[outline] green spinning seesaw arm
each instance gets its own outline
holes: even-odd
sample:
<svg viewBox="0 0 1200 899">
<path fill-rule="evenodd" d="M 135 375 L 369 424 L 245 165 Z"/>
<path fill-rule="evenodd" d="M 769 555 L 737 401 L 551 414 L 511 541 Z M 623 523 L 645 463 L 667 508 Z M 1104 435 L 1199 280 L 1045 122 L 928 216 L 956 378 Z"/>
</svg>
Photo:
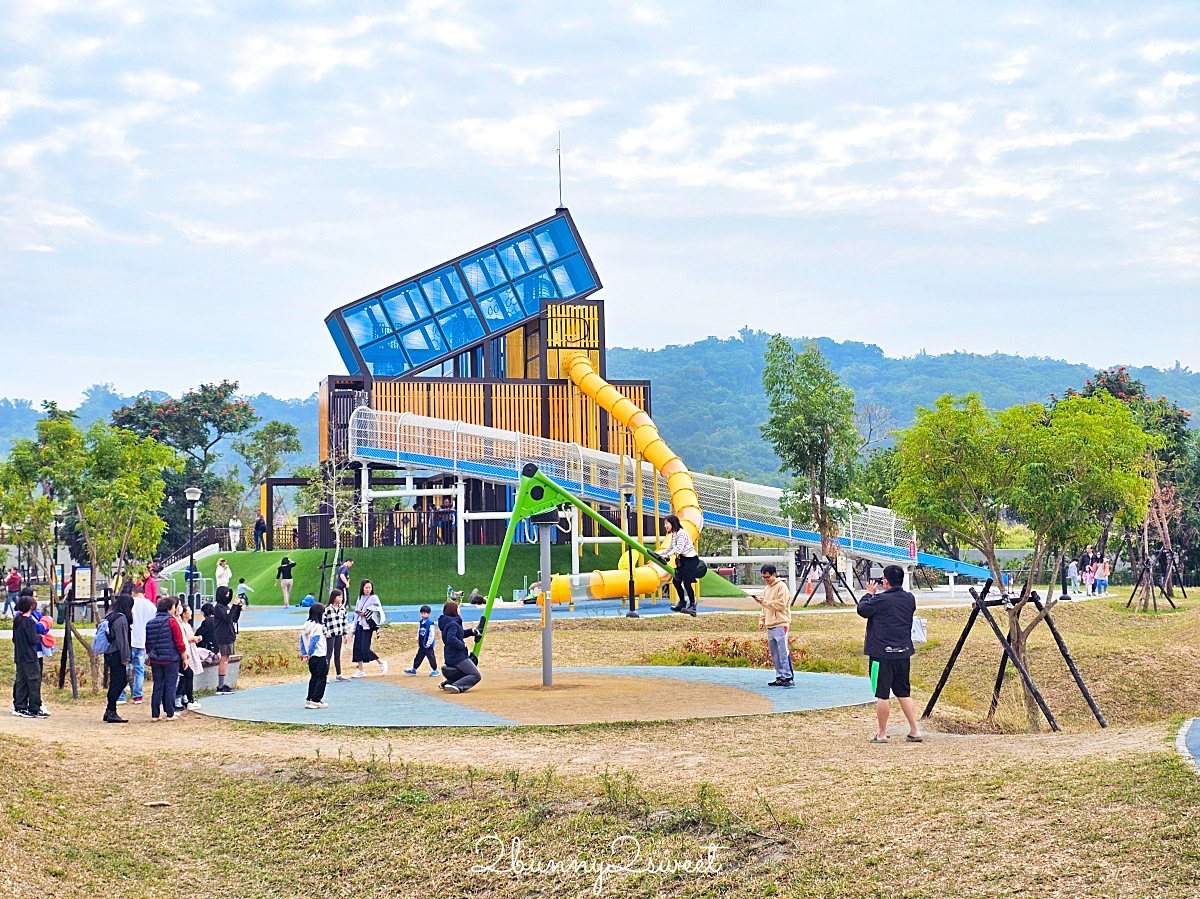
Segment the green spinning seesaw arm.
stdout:
<svg viewBox="0 0 1200 899">
<path fill-rule="evenodd" d="M 627 546 L 642 554 L 644 558 L 651 558 L 673 576 L 673 567 L 659 560 L 652 551 L 560 486 L 538 469 L 534 463 L 527 463 L 522 469 L 519 488 L 493 577 L 488 590 L 485 610 L 472 655 L 477 661 L 491 620 L 491 614 L 518 524 L 529 517 L 552 510 L 563 504 L 570 504 L 618 538 Z M 543 584 L 544 602 L 550 602 L 550 584 Z"/>
</svg>

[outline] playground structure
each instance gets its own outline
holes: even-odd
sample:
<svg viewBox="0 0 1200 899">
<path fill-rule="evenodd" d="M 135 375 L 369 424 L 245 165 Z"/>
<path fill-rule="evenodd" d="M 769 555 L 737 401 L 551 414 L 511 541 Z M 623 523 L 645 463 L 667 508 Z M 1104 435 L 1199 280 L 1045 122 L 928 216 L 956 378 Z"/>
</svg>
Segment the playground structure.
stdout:
<svg viewBox="0 0 1200 899">
<path fill-rule="evenodd" d="M 603 301 L 596 297 L 602 283 L 568 210 L 560 208 L 549 218 L 332 311 L 325 321 L 350 374 L 326 377 L 320 388 L 320 455 L 324 463 L 344 465 L 356 480 L 360 526 L 354 545 L 399 545 L 397 516 L 437 515 L 436 530 L 405 528 L 405 537 L 457 544 L 459 574 L 465 574 L 464 544 L 528 539 L 529 524 L 514 533 L 511 516 L 527 462 L 580 503 L 567 503 L 574 574 L 578 574 L 583 545 L 621 540 L 598 519 L 634 510 L 623 531 L 645 549 L 659 543 L 662 516 L 674 512 L 695 543 L 706 526 L 732 534 L 729 554 L 704 556 L 715 564 L 775 562 L 797 591 L 797 547 L 820 551 L 820 535 L 797 525 L 781 510 L 781 489 L 691 472 L 654 426 L 650 382 L 607 379 Z M 910 525 L 887 509 L 862 505 L 849 513 L 837 540 L 839 556 L 912 569 L 923 564 L 955 576 L 985 579 L 985 568 L 920 552 Z M 784 545 L 748 557 L 739 551 L 739 534 L 771 538 Z M 600 573 L 606 591 L 616 591 L 629 572 Z M 634 560 L 635 590 L 650 585 L 651 575 Z M 375 500 L 397 500 L 396 511 L 380 512 Z M 269 485 L 262 504 L 269 521 L 273 510 Z M 405 500 L 420 512 L 399 511 Z"/>
</svg>

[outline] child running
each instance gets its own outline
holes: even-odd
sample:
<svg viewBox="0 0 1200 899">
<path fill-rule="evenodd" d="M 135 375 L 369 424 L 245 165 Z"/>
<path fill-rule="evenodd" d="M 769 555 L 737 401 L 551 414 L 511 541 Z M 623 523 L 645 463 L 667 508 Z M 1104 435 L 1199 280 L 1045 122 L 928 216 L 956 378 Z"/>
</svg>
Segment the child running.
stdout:
<svg viewBox="0 0 1200 899">
<path fill-rule="evenodd" d="M 423 605 L 420 609 L 420 621 L 417 634 L 417 651 L 412 667 L 404 672 L 414 677 L 418 672 L 423 660 L 428 659 L 431 668 L 430 677 L 436 677 L 439 673 L 435 651 L 436 635 L 434 624 L 430 617 L 432 609 L 427 605 Z"/>
<path fill-rule="evenodd" d="M 327 651 L 327 645 L 323 620 L 325 609 L 321 604 L 316 603 L 309 607 L 308 619 L 302 628 L 299 639 L 301 660 L 307 662 L 310 673 L 307 697 L 305 704 L 305 709 L 320 709 L 328 707 L 323 698 L 327 681 L 329 666 Z"/>
</svg>

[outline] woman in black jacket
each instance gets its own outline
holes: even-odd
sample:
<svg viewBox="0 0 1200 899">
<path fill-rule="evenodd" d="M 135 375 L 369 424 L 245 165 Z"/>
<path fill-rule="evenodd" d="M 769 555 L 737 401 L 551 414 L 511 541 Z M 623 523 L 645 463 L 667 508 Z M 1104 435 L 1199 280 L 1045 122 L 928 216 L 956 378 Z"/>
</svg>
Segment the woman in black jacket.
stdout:
<svg viewBox="0 0 1200 899">
<path fill-rule="evenodd" d="M 439 685 L 443 691 L 453 693 L 463 693 L 480 682 L 482 677 L 465 644 L 465 638 L 469 636 L 479 639 L 479 629 L 464 629 L 459 613 L 458 603 L 452 600 L 444 604 L 443 612 L 438 621 L 438 626 L 442 636 L 445 657 L 441 672 L 445 680 Z"/>
<path fill-rule="evenodd" d="M 102 720 L 107 723 L 129 723 L 117 714 L 116 704 L 127 686 L 127 668 L 131 660 L 130 622 L 132 618 L 133 598 L 130 594 L 122 593 L 115 598 L 112 609 L 106 619 L 108 626 L 109 649 L 105 654 L 105 662 L 109 676 L 109 685 L 107 695 L 107 707 Z"/>
</svg>

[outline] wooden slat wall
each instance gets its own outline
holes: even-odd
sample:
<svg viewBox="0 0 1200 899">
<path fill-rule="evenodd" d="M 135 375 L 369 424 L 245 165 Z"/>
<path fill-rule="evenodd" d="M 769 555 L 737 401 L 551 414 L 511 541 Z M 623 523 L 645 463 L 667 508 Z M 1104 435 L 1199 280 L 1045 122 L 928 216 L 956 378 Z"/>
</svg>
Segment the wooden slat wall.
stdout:
<svg viewBox="0 0 1200 899">
<path fill-rule="evenodd" d="M 550 438 L 597 449 L 601 447 L 601 414 L 599 408 L 571 383 L 531 384 L 494 382 L 486 387 L 491 395 L 491 426 L 534 436 L 542 435 L 543 395 L 548 397 Z M 405 412 L 483 425 L 485 421 L 485 386 L 479 383 L 375 381 L 372 406 L 382 411 Z M 615 453 L 632 453 L 633 445 L 627 430 L 609 417 L 608 426 L 608 450 Z M 618 385 L 613 386 L 641 407 L 645 408 L 645 389 L 640 385 Z"/>
<path fill-rule="evenodd" d="M 492 385 L 492 423 L 493 427 L 541 437 L 542 429 L 541 400 L 543 385 L 533 384 L 497 384 Z"/>
<path fill-rule="evenodd" d="M 608 420 L 608 451 L 612 453 L 632 455 L 635 450 L 631 433 L 614 418 L 609 415 Z M 640 408 L 645 409 L 645 388 L 640 385 L 612 385 Z"/>
<path fill-rule="evenodd" d="M 484 421 L 484 389 L 482 384 L 414 382 L 394 381 L 376 381 L 373 392 L 373 408 L 383 411 L 406 412 L 482 425 Z"/>
</svg>

